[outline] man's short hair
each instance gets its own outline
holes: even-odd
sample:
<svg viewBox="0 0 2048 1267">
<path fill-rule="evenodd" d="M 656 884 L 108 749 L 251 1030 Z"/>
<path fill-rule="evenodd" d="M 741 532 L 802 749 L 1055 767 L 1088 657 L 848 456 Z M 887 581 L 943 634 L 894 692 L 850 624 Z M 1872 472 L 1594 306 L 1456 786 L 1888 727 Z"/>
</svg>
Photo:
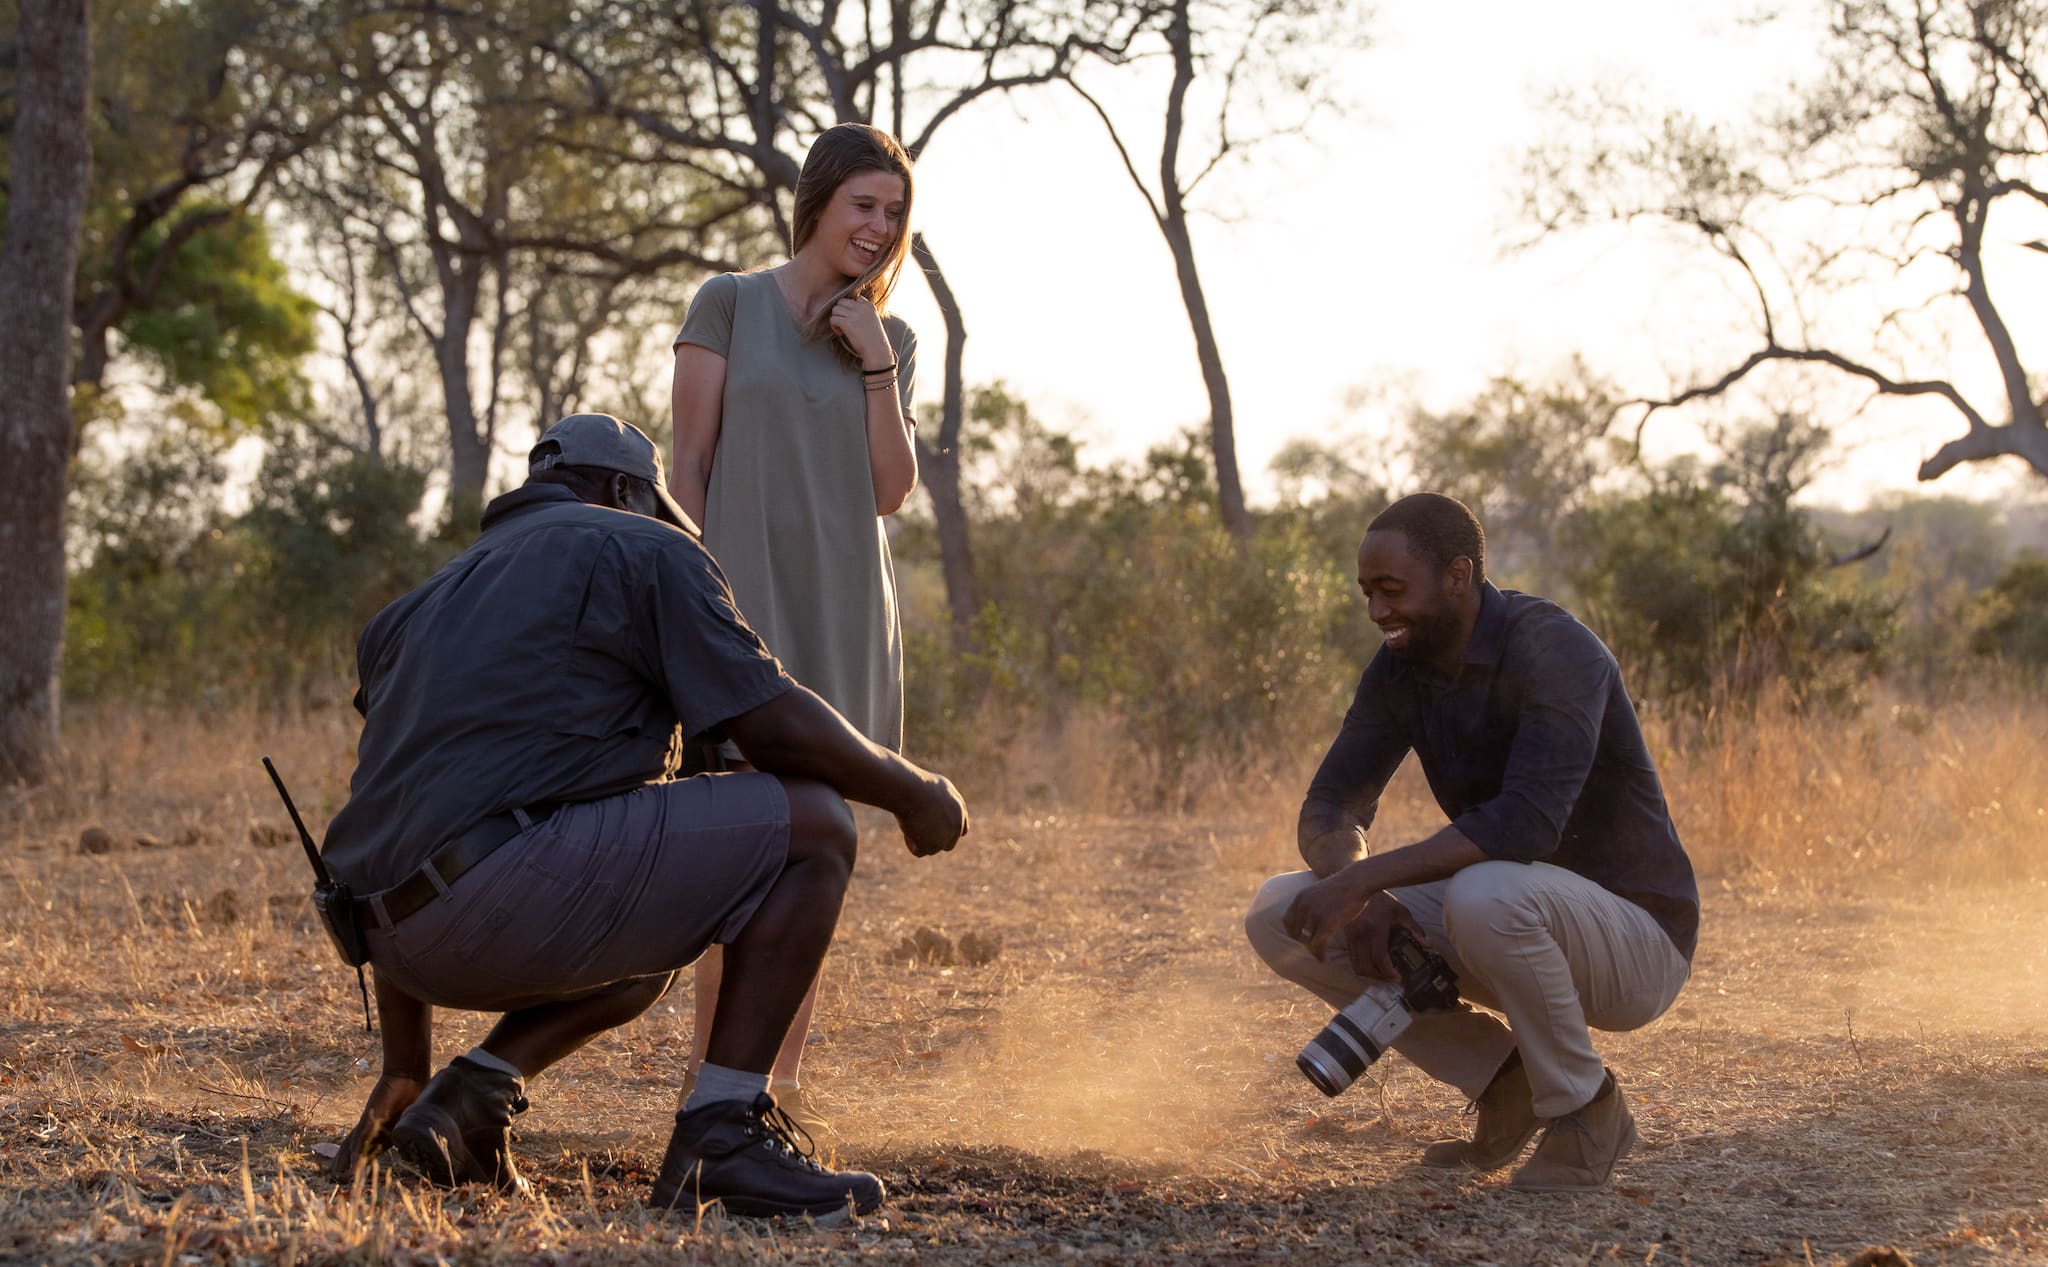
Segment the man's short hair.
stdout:
<svg viewBox="0 0 2048 1267">
<path fill-rule="evenodd" d="M 1369 525 L 1367 531 L 1400 531 L 1407 539 L 1411 550 L 1443 571 L 1459 556 L 1472 559 L 1474 583 L 1486 580 L 1484 530 L 1473 512 L 1459 500 L 1433 491 L 1404 496 L 1383 510 Z"/>
<path fill-rule="evenodd" d="M 581 500 L 590 504 L 601 504 L 607 500 L 610 483 L 615 476 L 625 478 L 630 486 L 651 496 L 652 483 L 635 475 L 603 467 L 557 463 L 529 475 L 528 484 L 553 484 L 569 488 Z M 536 446 L 536 453 L 544 446 Z"/>
</svg>

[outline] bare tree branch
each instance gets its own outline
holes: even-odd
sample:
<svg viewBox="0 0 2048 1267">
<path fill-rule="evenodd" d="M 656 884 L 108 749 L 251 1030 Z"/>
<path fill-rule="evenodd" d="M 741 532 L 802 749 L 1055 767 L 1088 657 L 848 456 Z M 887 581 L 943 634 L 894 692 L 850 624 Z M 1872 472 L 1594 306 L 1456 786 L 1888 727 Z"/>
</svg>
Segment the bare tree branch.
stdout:
<svg viewBox="0 0 2048 1267">
<path fill-rule="evenodd" d="M 1920 464 L 1920 478 L 1933 479 L 1961 462 L 2017 454 L 2048 476 L 2048 430 L 2020 347 L 1996 301 L 1984 247 L 1991 206 L 2005 196 L 2047 206 L 2034 175 L 2048 154 L 2041 86 L 2029 67 L 2030 52 L 2048 38 L 2048 10 L 1968 0 L 1843 0 L 1835 5 L 1815 80 L 1792 91 L 1784 108 L 1763 112 L 1753 134 L 1738 143 L 1676 116 L 1651 127 L 1624 107 L 1605 102 L 1579 116 L 1586 128 L 1529 157 L 1528 206 L 1541 236 L 1597 220 L 1661 219 L 1698 230 L 1713 250 L 1741 268 L 1758 308 L 1764 345 L 1736 365 L 1672 396 L 1646 400 L 1636 436 L 1656 413 L 1726 392 L 1763 363 L 1807 363 L 1866 382 L 1881 396 L 1942 398 L 1963 420 L 1964 432 Z M 1940 317 L 1965 310 L 2000 372 L 2001 407 L 1974 404 L 1948 375 L 1884 369 L 1875 349 L 1906 346 Z M 1873 285 L 1871 264 L 1880 276 L 1913 279 L 1922 290 L 1861 317 L 1844 293 Z M 1923 264 L 1938 253 L 1954 265 L 1956 284 L 1928 286 Z M 1744 147 L 1777 163 L 1767 175 L 1740 162 Z M 1828 338 L 1808 337 L 1822 313 L 1837 327 Z M 1859 321 L 1854 337 L 1844 338 L 1841 318 Z M 1796 312 L 1799 331 L 1788 330 L 1781 313 Z"/>
<path fill-rule="evenodd" d="M 1156 224 L 1163 225 L 1165 221 L 1165 212 L 1140 173 L 1113 119 L 1097 99 L 1077 83 L 1069 79 L 1069 86 L 1097 114 L 1128 176 L 1145 201 Z"/>
</svg>

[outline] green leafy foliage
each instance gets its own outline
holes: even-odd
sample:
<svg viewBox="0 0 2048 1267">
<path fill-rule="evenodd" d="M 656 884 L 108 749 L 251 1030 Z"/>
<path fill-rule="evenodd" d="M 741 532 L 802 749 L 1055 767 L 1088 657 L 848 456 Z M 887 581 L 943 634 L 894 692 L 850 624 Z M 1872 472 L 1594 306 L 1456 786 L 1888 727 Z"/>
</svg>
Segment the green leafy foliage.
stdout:
<svg viewBox="0 0 2048 1267">
<path fill-rule="evenodd" d="M 244 655 L 238 588 L 248 560 L 248 543 L 227 533 L 221 506 L 227 475 L 223 440 L 193 417 L 189 405 L 164 420 L 138 451 L 116 460 L 90 453 L 80 461 L 73 481 L 70 549 L 76 565 L 69 585 L 64 667 L 64 694 L 73 698 L 120 695 L 183 698 L 241 680 Z"/>
<path fill-rule="evenodd" d="M 78 699 L 112 696 L 199 700 L 221 693 L 268 698 L 331 698 L 353 675 L 352 650 L 359 628 L 376 610 L 424 577 L 447 551 L 416 527 L 427 479 L 420 470 L 378 461 L 298 431 L 280 437 L 255 477 L 248 510 L 229 511 L 227 442 L 190 405 L 128 456 L 84 461 L 73 496 L 73 575 L 69 593 L 65 690 Z"/>
<path fill-rule="evenodd" d="M 1732 433 L 1717 464 L 1689 460 L 1648 472 L 1601 443 L 1606 417 L 1595 391 L 1531 391 L 1502 381 L 1465 410 L 1409 416 L 1410 434 L 1382 446 L 1297 445 L 1286 457 L 1297 500 L 1262 513 L 1253 547 L 1241 550 L 1215 519 L 1202 438 L 1191 433 L 1136 464 L 1089 470 L 1007 391 L 971 397 L 966 474 L 976 488 L 979 613 L 971 656 L 953 656 L 935 604 L 907 614 L 909 733 L 923 750 L 1003 752 L 1086 715 L 1110 720 L 1128 785 L 1158 803 L 1187 792 L 1198 771 L 1270 757 L 1297 763 L 1329 740 L 1358 673 L 1378 645 L 1351 575 L 1357 539 L 1391 496 L 1376 474 L 1385 451 L 1425 454 L 1473 501 L 1498 507 L 1526 574 L 1556 578 L 1543 592 L 1568 604 L 1618 652 L 1636 696 L 1666 710 L 1728 709 L 1782 686 L 1803 706 L 1854 705 L 1895 639 L 1899 592 L 1835 565 L 1828 537 L 1796 501 L 1826 434 L 1791 416 Z M 909 592 L 933 566 L 929 534 L 916 528 L 898 540 Z"/>
<path fill-rule="evenodd" d="M 1825 432 L 1796 417 L 1742 429 L 1724 442 L 1726 460 L 1707 470 L 1688 458 L 1652 474 L 1648 492 L 1599 499 L 1577 517 L 1568 535 L 1569 573 L 1585 617 L 1624 661 L 1636 692 L 1686 707 L 1754 702 L 1766 686 L 1783 684 L 1802 702 L 1852 703 L 1881 664 L 1896 631 L 1897 600 L 1841 574 L 1833 565 L 1827 540 L 1810 514 L 1793 503 L 1826 441 Z"/>
<path fill-rule="evenodd" d="M 1822 539 L 1802 511 L 1743 506 L 1721 489 L 1699 483 L 1676 483 L 1637 497 L 1614 500 L 1589 511 L 1575 530 L 1574 580 L 1583 600 L 1582 616 L 1606 639 L 1629 671 L 1633 691 L 1658 701 L 1685 706 L 1754 701 L 1766 684 L 1785 683 L 1802 699 L 1850 701 L 1879 665 L 1894 625 L 1894 605 L 1884 597 L 1840 583 L 1828 575 Z"/>
<path fill-rule="evenodd" d="M 375 612 L 422 580 L 451 550 L 424 535 L 417 521 L 427 484 L 425 472 L 335 446 L 305 433 L 293 433 L 273 445 L 254 485 L 252 506 L 238 521 L 239 528 L 263 547 L 251 569 L 251 592 L 263 638 L 296 651 L 277 667 L 295 684 L 302 672 L 341 651 L 340 664 L 351 666 L 355 635 Z"/>
<path fill-rule="evenodd" d="M 1320 727 L 1301 727 L 1302 718 L 1332 716 L 1356 672 L 1361 610 L 1349 597 L 1348 561 L 1315 551 L 1299 525 L 1271 524 L 1246 551 L 1231 537 L 1216 515 L 1206 438 L 1191 431 L 1132 465 L 1082 471 L 1070 441 L 1056 444 L 1022 408 L 989 408 L 975 415 L 985 426 L 974 453 L 1000 456 L 1012 490 L 977 527 L 979 587 L 986 600 L 975 626 L 975 654 L 954 658 L 937 623 L 912 627 L 908 643 L 909 730 L 920 744 L 944 750 L 1002 747 L 1048 730 L 1078 709 L 1114 719 L 1128 767 L 1120 772 L 1141 800 L 1160 803 L 1187 789 L 1189 771 L 1257 749 L 1321 742 Z M 912 566 L 930 566 L 927 543 L 914 535 L 902 557 Z"/>
<path fill-rule="evenodd" d="M 1378 646 L 1353 578 L 1355 542 L 1388 495 L 1372 478 L 1330 481 L 1311 496 L 1263 511 L 1251 546 L 1238 544 L 1216 516 L 1205 437 L 1193 430 L 1135 462 L 1089 467 L 1077 446 L 999 385 L 970 394 L 964 468 L 977 530 L 977 585 L 984 598 L 967 655 L 955 653 L 937 583 L 938 555 L 932 523 L 909 514 L 894 537 L 905 610 L 907 729 L 914 752 L 950 763 L 1000 762 L 1023 746 L 1067 747 L 1077 720 L 1108 740 L 1089 753 L 1136 803 L 1162 807 L 1185 801 L 1223 772 L 1298 770 L 1333 734 L 1359 672 Z M 78 694 L 202 698 L 213 691 L 338 702 L 353 679 L 352 645 L 363 622 L 460 547 L 427 524 L 422 470 L 369 457 L 298 428 L 274 436 L 246 489 L 246 508 L 229 509 L 231 455 L 205 407 L 187 400 L 125 455 L 88 454 L 74 506 L 74 567 L 67 688 Z M 1679 461 L 1659 470 L 1559 467 L 1580 482 L 1540 565 L 1566 578 L 1554 592 L 1618 652 L 1636 697 L 1659 709 L 1742 715 L 1746 704 L 1780 688 L 1805 707 L 1854 705 L 1900 645 L 1898 607 L 1923 595 L 1946 606 L 1927 621 L 1971 629 L 1975 648 L 2021 664 L 2048 664 L 2048 561 L 2035 556 L 2007 566 L 1988 590 L 1927 588 L 1930 574 L 1991 575 L 1996 537 L 1978 512 L 1926 512 L 1927 525 L 1978 524 L 1950 565 L 1924 554 L 1885 559 L 1884 570 L 1837 567 L 1829 536 L 1795 498 L 1824 436 L 1784 417 L 1729 437 L 1722 462 Z M 1925 536 L 1902 516 L 1899 543 Z M 1534 504 L 1547 494 L 1533 483 L 1516 494 Z"/>
<path fill-rule="evenodd" d="M 306 389 L 300 363 L 315 347 L 313 302 L 292 288 L 286 270 L 273 253 L 268 232 L 259 219 L 202 203 L 185 213 L 208 225 L 165 250 L 186 219 L 154 225 L 136 246 L 137 268 L 162 254 L 166 265 L 153 303 L 130 311 L 117 327 L 130 347 L 159 367 L 167 386 L 190 387 L 212 403 L 230 428 L 253 429 L 303 410 Z"/>
</svg>

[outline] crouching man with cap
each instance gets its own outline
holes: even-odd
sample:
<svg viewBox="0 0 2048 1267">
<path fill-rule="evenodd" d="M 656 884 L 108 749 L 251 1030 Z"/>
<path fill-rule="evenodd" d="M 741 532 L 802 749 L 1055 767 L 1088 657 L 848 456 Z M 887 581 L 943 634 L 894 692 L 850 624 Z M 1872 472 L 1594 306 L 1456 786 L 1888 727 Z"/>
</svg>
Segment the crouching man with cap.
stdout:
<svg viewBox="0 0 2048 1267">
<path fill-rule="evenodd" d="M 875 1208 L 884 1192 L 874 1175 L 827 1170 L 765 1090 L 773 1057 L 830 944 L 856 854 L 849 799 L 890 810 L 914 856 L 950 851 L 967 829 L 966 807 L 951 783 L 868 741 L 784 671 L 742 619 L 721 573 L 664 487 L 656 448 L 638 429 L 605 414 L 575 414 L 551 426 L 532 452 L 527 484 L 490 502 L 476 543 L 425 583 L 378 614 L 360 637 L 357 706 L 365 718 L 349 800 L 332 822 L 323 856 L 355 895 L 374 970 L 385 1064 L 359 1121 L 330 1166 L 339 1177 L 388 1146 L 434 1181 L 524 1188 L 510 1150 L 510 1119 L 526 1108 L 525 1082 L 603 1032 L 640 1016 L 710 944 L 725 946 L 725 973 L 708 1058 L 674 1127 L 651 1198 L 656 1206 L 690 1209 L 715 1202 L 735 1214 L 832 1216 Z M 504 1013 L 482 1043 L 429 1077 L 433 1006 Z M 685 738 L 720 729 L 756 770 L 673 780 Z"/>
</svg>

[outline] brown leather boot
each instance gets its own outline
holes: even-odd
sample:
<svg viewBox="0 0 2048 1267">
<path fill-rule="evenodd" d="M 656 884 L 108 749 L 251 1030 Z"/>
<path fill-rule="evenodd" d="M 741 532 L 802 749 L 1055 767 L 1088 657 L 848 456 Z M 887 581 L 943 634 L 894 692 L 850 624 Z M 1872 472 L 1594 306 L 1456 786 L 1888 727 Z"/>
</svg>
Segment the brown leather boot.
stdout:
<svg viewBox="0 0 2048 1267">
<path fill-rule="evenodd" d="M 1532 1091 L 1517 1049 L 1499 1069 L 1480 1096 L 1469 1105 L 1466 1112 L 1476 1117 L 1472 1139 L 1450 1139 L 1431 1144 L 1422 1152 L 1421 1163 L 1433 1167 L 1491 1171 L 1514 1161 L 1540 1125 L 1532 1106 Z"/>
<path fill-rule="evenodd" d="M 1639 1138 L 1635 1123 L 1611 1071 L 1606 1072 L 1600 1089 L 1593 1099 L 1579 1110 L 1551 1120 L 1530 1160 L 1515 1173 L 1510 1185 L 1518 1190 L 1537 1192 L 1589 1192 L 1606 1186 L 1615 1165 Z"/>
<path fill-rule="evenodd" d="M 449 1187 L 470 1183 L 488 1183 L 508 1191 L 526 1192 L 529 1185 L 517 1172 L 510 1149 L 511 1117 L 528 1109 L 522 1079 L 457 1057 L 429 1081 L 419 1097 L 399 1118 L 392 1128 L 392 1148 L 435 1185 Z"/>
</svg>

